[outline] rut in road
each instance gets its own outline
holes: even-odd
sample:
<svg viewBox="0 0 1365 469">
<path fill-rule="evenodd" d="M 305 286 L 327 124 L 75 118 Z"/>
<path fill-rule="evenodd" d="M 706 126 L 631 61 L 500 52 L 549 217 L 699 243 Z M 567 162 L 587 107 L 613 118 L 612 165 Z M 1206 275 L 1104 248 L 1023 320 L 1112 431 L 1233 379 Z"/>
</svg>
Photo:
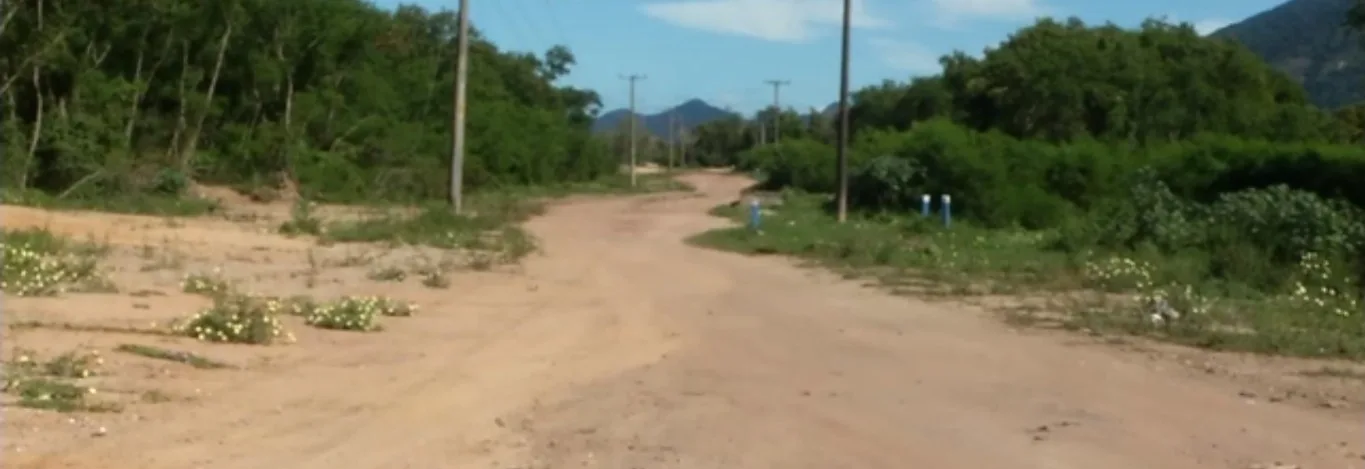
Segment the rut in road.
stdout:
<svg viewBox="0 0 1365 469">
<path fill-rule="evenodd" d="M 98 467 L 364 469 L 460 467 L 739 468 L 1243 468 L 1280 461 L 1312 468 L 1357 468 L 1365 431 L 1351 416 L 1285 405 L 1248 404 L 1226 382 L 1200 377 L 1100 346 L 1066 345 L 1054 335 L 1017 332 L 972 309 L 884 294 L 773 258 L 750 258 L 685 246 L 682 238 L 725 223 L 703 213 L 712 206 L 732 199 L 747 182 L 741 177 L 708 173 L 685 176 L 701 194 L 582 200 L 559 205 L 527 225 L 541 240 L 546 253 L 526 261 L 522 275 L 466 279 L 427 314 L 389 332 L 389 338 L 343 349 L 319 349 L 277 368 L 259 370 L 199 402 L 150 415 L 140 429 L 63 446 L 41 468 L 99 462 Z"/>
</svg>

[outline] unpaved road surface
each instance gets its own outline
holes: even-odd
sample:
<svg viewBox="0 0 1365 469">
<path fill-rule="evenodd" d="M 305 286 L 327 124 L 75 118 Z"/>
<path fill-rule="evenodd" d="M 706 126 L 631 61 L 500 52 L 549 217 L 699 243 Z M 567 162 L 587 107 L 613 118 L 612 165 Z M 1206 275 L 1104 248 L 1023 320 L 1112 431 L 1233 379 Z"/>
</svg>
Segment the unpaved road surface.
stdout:
<svg viewBox="0 0 1365 469">
<path fill-rule="evenodd" d="M 35 415 L 7 416 L 5 467 L 149 469 L 648 468 L 1024 468 L 1145 469 L 1289 467 L 1320 469 L 1361 469 L 1365 429 L 1358 411 L 1266 402 L 1240 392 L 1240 384 L 1103 345 L 1071 341 L 1059 334 L 1012 330 L 991 315 L 964 306 L 892 296 L 773 258 L 750 258 L 685 246 L 682 238 L 724 223 L 703 213 L 734 196 L 747 181 L 729 175 L 688 175 L 701 195 L 661 195 L 565 203 L 529 224 L 546 252 L 527 260 L 520 272 L 461 274 L 446 291 L 392 290 L 422 303 L 424 313 L 374 334 L 308 331 L 295 345 L 276 347 L 215 346 L 218 353 L 265 356 L 239 371 L 181 372 L 172 379 L 197 398 L 137 407 L 118 416 L 93 416 L 108 434 L 30 428 L 58 425 Z M 236 243 L 266 242 L 243 237 Z"/>
</svg>

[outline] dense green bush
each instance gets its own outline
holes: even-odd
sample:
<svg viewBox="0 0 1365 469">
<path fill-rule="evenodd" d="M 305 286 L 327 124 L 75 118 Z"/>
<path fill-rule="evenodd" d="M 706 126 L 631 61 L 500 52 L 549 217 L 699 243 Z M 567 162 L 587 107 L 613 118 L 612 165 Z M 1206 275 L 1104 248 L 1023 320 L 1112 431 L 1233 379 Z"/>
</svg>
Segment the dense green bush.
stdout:
<svg viewBox="0 0 1365 469">
<path fill-rule="evenodd" d="M 111 3 L 50 0 L 16 3 L 0 35 L 0 79 L 5 84 L 0 102 L 9 103 L 0 119 L 0 149 L 6 150 L 0 183 L 8 189 L 99 200 L 112 195 L 181 193 L 194 181 L 222 183 L 241 188 L 295 181 L 309 199 L 338 201 L 437 198 L 445 196 L 451 133 L 453 46 L 458 32 L 456 14 L 408 5 L 385 9 L 361 0 L 243 0 L 224 5 L 183 0 Z M 599 99 L 595 93 L 559 84 L 576 60 L 566 48 L 552 47 L 542 55 L 500 50 L 475 30 L 471 33 L 466 188 L 590 180 L 615 171 L 617 160 L 589 133 Z"/>
<path fill-rule="evenodd" d="M 956 213 L 988 226 L 1056 227 L 1073 214 L 1099 209 L 1111 200 L 1156 196 L 1132 191 L 1141 168 L 1152 168 L 1149 178 L 1160 180 L 1172 199 L 1213 202 L 1227 193 L 1281 185 L 1365 208 L 1365 157 L 1365 148 L 1346 145 L 1279 143 L 1210 136 L 1163 145 L 1137 147 L 1088 141 L 1060 144 L 1015 139 L 1002 134 L 974 132 L 945 120 L 931 120 L 902 132 L 870 132 L 860 136 L 853 151 L 851 201 L 853 208 L 873 211 L 916 210 L 921 194 L 952 194 Z M 796 140 L 754 149 L 742 155 L 742 165 L 768 175 L 766 183 L 771 188 L 791 187 L 812 192 L 832 192 L 835 188 L 834 150 L 830 146 L 807 140 Z"/>
<path fill-rule="evenodd" d="M 821 142 L 807 139 L 785 139 L 779 143 L 766 145 L 754 148 L 739 155 L 739 169 L 757 172 L 765 176 L 764 187 L 773 189 L 792 187 L 814 192 L 833 192 L 837 190 L 836 155 L 834 148 Z"/>
</svg>

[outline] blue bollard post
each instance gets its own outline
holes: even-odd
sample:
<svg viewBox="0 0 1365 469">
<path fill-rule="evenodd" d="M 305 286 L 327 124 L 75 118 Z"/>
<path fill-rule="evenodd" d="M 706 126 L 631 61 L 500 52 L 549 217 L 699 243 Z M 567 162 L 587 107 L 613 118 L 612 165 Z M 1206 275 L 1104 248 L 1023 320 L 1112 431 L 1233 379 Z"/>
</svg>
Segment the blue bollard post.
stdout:
<svg viewBox="0 0 1365 469">
<path fill-rule="evenodd" d="M 761 216 L 761 207 L 760 200 L 757 196 L 750 199 L 749 210 L 749 228 L 753 231 L 758 231 L 760 226 Z"/>
<path fill-rule="evenodd" d="M 945 229 L 951 227 L 951 197 L 946 194 L 941 195 L 942 211 L 942 218 Z"/>
<path fill-rule="evenodd" d="M 921 215 L 925 217 L 930 216 L 931 212 L 931 196 L 928 194 L 923 194 L 921 201 Z"/>
</svg>

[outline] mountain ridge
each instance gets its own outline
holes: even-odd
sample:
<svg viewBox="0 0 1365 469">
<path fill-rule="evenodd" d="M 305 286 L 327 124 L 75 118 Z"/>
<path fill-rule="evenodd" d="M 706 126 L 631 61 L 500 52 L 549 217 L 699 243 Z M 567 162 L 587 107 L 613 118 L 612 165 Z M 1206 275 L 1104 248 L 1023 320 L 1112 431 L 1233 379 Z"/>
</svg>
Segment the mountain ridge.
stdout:
<svg viewBox="0 0 1365 469">
<path fill-rule="evenodd" d="M 735 117 L 743 117 L 738 113 L 717 107 L 697 98 L 693 98 L 673 107 L 655 114 L 646 114 L 634 113 L 635 117 L 640 120 L 642 129 L 659 138 L 668 138 L 670 123 L 675 118 L 679 128 L 686 130 L 712 121 Z M 622 128 L 633 113 L 627 109 L 616 109 L 600 115 L 594 123 L 592 129 L 594 133 L 607 133 Z"/>
<path fill-rule="evenodd" d="M 1289 75 L 1302 85 L 1313 103 L 1321 107 L 1331 109 L 1365 101 L 1365 51 L 1360 33 L 1344 25 L 1347 13 L 1357 0 L 1291 0 L 1213 32 L 1210 36 L 1239 42 L 1274 67 Z"/>
</svg>

